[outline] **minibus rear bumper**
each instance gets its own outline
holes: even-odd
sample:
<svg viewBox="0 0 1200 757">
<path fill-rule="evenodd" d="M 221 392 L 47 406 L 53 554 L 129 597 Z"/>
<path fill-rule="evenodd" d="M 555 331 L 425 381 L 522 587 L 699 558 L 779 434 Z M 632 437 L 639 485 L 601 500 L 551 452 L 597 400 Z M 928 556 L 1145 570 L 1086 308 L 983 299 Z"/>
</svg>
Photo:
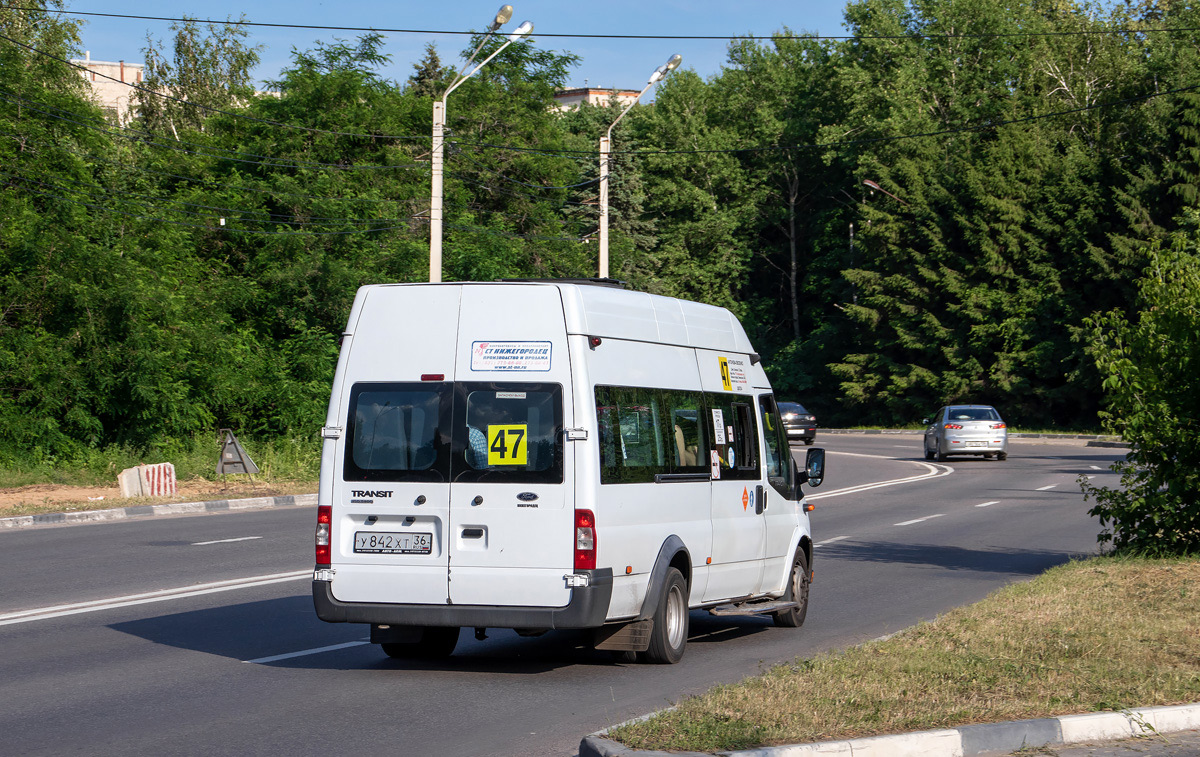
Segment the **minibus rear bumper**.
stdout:
<svg viewBox="0 0 1200 757">
<path fill-rule="evenodd" d="M 563 607 L 524 607 L 502 606 L 406 604 L 341 602 L 332 595 L 332 581 L 314 579 L 312 586 L 314 605 L 318 617 L 327 622 L 342 622 L 410 626 L 497 628 L 533 628 L 556 629 L 600 627 L 605 622 L 612 594 L 613 580 L 611 567 L 605 569 L 575 571 L 588 576 L 588 586 L 572 588 L 570 603 Z"/>
</svg>

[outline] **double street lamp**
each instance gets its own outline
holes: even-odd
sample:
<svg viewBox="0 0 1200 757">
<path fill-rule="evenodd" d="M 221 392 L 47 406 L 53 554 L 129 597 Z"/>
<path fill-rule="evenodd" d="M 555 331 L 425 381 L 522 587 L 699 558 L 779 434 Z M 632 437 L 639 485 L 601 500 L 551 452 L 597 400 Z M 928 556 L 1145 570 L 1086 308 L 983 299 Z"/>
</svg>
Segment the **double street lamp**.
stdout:
<svg viewBox="0 0 1200 757">
<path fill-rule="evenodd" d="M 643 90 L 627 105 L 609 127 L 605 136 L 600 139 L 600 167 L 599 190 L 600 219 L 599 238 L 599 277 L 603 279 L 609 278 L 608 237 L 608 189 L 609 161 L 612 131 L 617 124 L 649 88 L 679 66 L 682 60 L 681 55 L 675 54 L 652 74 Z"/>
<path fill-rule="evenodd" d="M 431 171 L 432 175 L 430 221 L 430 255 L 429 282 L 438 282 L 442 280 L 443 177 L 444 151 L 444 135 L 446 119 L 446 100 L 451 92 L 476 73 L 509 45 L 532 32 L 533 24 L 526 20 L 510 34 L 507 41 L 467 74 L 462 74 L 479 53 L 488 35 L 492 34 L 511 19 L 513 10 L 512 5 L 503 5 L 497 13 L 485 36 L 439 101 L 433 103 L 433 117 Z"/>
</svg>

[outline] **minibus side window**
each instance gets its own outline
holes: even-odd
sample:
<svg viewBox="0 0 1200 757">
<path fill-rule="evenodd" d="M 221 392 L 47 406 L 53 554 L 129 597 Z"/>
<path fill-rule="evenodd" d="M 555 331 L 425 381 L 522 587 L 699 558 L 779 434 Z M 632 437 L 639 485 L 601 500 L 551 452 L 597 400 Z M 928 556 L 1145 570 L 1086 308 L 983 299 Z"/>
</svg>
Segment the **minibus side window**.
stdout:
<svg viewBox="0 0 1200 757">
<path fill-rule="evenodd" d="M 770 395 L 763 395 L 759 400 L 764 432 L 763 436 L 766 444 L 765 459 L 766 475 L 771 486 L 784 496 L 790 496 L 790 478 L 791 474 L 790 449 L 774 397 Z"/>
<path fill-rule="evenodd" d="M 710 449 L 715 450 L 720 460 L 721 479 L 759 479 L 758 437 L 754 410 L 747 397 L 729 394 L 705 393 L 706 411 L 705 420 L 712 442 Z"/>
<path fill-rule="evenodd" d="M 602 483 L 632 483 L 653 481 L 656 474 L 671 472 L 668 451 L 668 439 L 674 440 L 665 433 L 663 409 L 659 391 L 653 389 L 598 386 L 595 391 L 599 434 Z"/>
<path fill-rule="evenodd" d="M 344 475 L 346 481 L 445 481 L 449 451 L 448 440 L 443 432 L 449 416 L 451 395 L 447 384 L 357 384 L 351 392 Z"/>
<path fill-rule="evenodd" d="M 698 392 L 663 390 L 662 394 L 664 406 L 668 409 L 672 443 L 672 473 L 706 473 L 710 471 L 709 462 L 705 454 L 708 448 L 704 425 L 701 421 L 704 407 L 702 394 Z"/>
</svg>

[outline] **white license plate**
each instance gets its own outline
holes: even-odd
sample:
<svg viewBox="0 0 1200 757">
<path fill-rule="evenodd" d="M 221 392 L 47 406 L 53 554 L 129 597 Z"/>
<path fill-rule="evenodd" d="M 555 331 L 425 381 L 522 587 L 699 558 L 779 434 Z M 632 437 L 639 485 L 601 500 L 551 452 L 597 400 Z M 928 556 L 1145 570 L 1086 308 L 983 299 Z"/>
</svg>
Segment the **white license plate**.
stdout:
<svg viewBox="0 0 1200 757">
<path fill-rule="evenodd" d="M 965 446 L 970 447 L 986 447 L 988 442 L 976 441 L 970 441 L 965 443 Z"/>
<path fill-rule="evenodd" d="M 432 547 L 432 534 L 421 532 L 355 532 L 354 553 L 395 554 L 430 554 Z"/>
</svg>

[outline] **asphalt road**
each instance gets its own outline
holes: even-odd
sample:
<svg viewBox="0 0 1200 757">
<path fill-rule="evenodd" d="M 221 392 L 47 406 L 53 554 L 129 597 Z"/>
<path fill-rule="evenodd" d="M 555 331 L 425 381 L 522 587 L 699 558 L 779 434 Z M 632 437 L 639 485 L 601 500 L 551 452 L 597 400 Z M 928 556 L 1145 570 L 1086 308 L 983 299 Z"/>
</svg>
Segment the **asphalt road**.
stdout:
<svg viewBox="0 0 1200 757">
<path fill-rule="evenodd" d="M 719 619 L 693 612 L 688 651 L 677 666 L 624 665 L 586 647 L 582 633 L 558 632 L 528 639 L 500 629 L 479 643 L 465 630 L 455 657 L 432 665 L 390 660 L 365 641 L 366 627 L 321 623 L 313 614 L 309 589 L 314 511 L 306 507 L 0 532 L 4 579 L 0 584 L 0 727 L 4 754 L 235 754 L 573 755 L 583 735 L 671 704 L 682 696 L 752 674 L 768 664 L 868 640 L 899 630 L 1079 555 L 1095 553 L 1098 525 L 1088 517 L 1075 479 L 1082 473 L 1117 483 L 1107 466 L 1122 450 L 1012 440 L 1007 462 L 954 458 L 944 466 L 924 462 L 917 436 L 818 436 L 829 454 L 826 484 L 814 491 L 815 580 L 807 623 L 802 629 L 780 629 L 763 619 Z"/>
</svg>

